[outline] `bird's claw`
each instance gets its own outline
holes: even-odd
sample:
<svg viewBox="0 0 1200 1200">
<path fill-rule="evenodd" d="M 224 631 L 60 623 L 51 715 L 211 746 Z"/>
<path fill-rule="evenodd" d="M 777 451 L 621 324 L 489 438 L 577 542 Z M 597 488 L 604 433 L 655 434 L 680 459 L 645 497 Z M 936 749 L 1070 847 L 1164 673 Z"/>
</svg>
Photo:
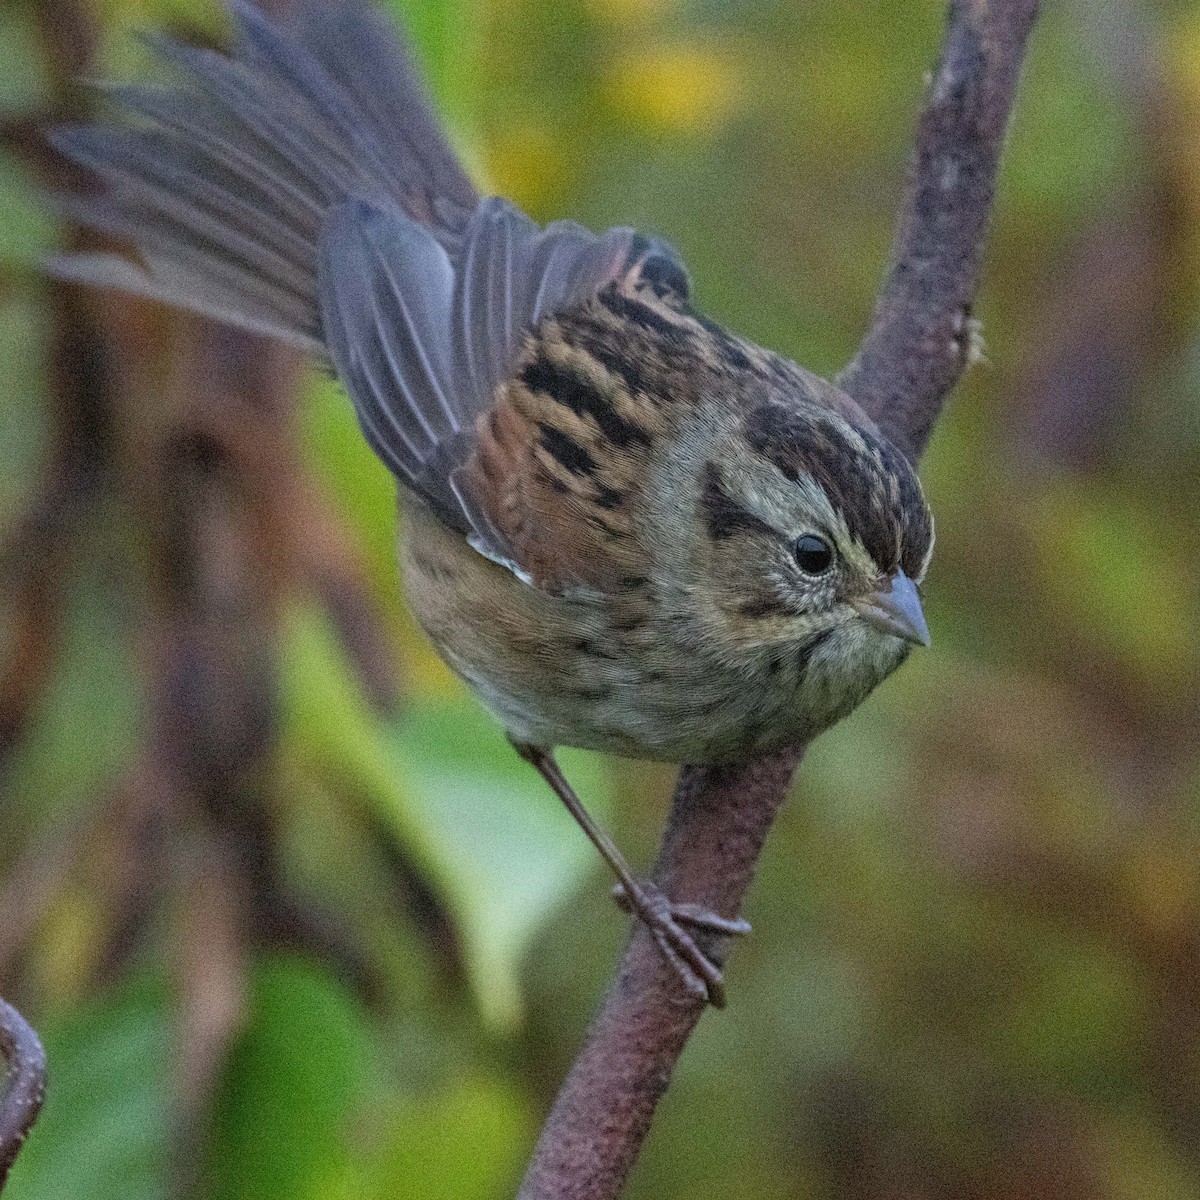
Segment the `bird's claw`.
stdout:
<svg viewBox="0 0 1200 1200">
<path fill-rule="evenodd" d="M 679 976 L 690 997 L 708 1002 L 718 1009 L 725 1006 L 723 976 L 720 967 L 696 942 L 688 927 L 719 936 L 744 936 L 750 932 L 750 926 L 745 920 L 725 918 L 697 904 L 672 902 L 653 884 L 639 883 L 633 894 L 621 883 L 613 888 L 613 897 L 619 907 L 645 922 L 660 951 Z"/>
</svg>

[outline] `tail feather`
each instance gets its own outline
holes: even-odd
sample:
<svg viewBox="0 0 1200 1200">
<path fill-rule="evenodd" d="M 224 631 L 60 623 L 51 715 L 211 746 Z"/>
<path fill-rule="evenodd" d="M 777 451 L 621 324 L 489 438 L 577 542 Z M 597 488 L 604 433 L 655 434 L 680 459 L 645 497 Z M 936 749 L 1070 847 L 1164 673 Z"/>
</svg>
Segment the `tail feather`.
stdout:
<svg viewBox="0 0 1200 1200">
<path fill-rule="evenodd" d="M 317 231 L 326 206 L 305 179 L 298 178 L 289 164 L 278 165 L 279 155 L 256 153 L 248 148 L 242 124 L 235 125 L 236 114 L 214 112 L 205 123 L 197 121 L 197 105 L 205 103 L 203 99 L 190 92 L 151 86 L 124 84 L 120 85 L 101 85 L 127 113 L 173 137 L 179 154 L 189 145 L 198 159 L 222 165 L 244 187 L 250 188 L 296 231 Z"/>
<path fill-rule="evenodd" d="M 188 230 L 215 255 L 229 255 L 233 263 L 274 278 L 280 286 L 303 298 L 311 284 L 311 245 L 285 222 L 266 223 L 260 197 L 249 198 L 245 180 L 216 162 L 195 162 L 163 136 L 118 129 L 80 127 L 61 130 L 53 137 L 56 147 L 101 176 L 122 196 L 123 208 L 153 218 L 156 203 L 162 196 L 173 196 L 172 212 L 158 214 L 159 219 Z"/>
<path fill-rule="evenodd" d="M 426 186 L 441 209 L 455 208 L 459 220 L 473 210 L 478 201 L 474 187 L 444 137 L 406 45 L 398 44 L 381 13 L 363 0 L 345 0 L 342 4 L 323 0 L 295 0 L 290 29 L 367 120 L 387 163 L 391 164 L 404 191 L 420 192 Z"/>
<path fill-rule="evenodd" d="M 293 25 L 281 30 L 245 0 L 233 0 L 238 39 L 231 57 L 152 36 L 148 44 L 179 76 L 183 87 L 121 86 L 109 92 L 138 123 L 131 128 L 73 127 L 57 131 L 52 140 L 66 156 L 92 169 L 106 184 L 101 195 L 69 201 L 74 217 L 91 226 L 130 240 L 140 252 L 142 268 L 102 255 L 58 257 L 48 265 L 58 276 L 132 290 L 317 350 L 322 342 L 317 275 L 318 246 L 325 215 L 352 195 L 395 201 L 414 218 L 452 239 L 477 202 L 475 191 L 440 134 L 412 64 L 365 0 L 303 0 Z"/>
</svg>

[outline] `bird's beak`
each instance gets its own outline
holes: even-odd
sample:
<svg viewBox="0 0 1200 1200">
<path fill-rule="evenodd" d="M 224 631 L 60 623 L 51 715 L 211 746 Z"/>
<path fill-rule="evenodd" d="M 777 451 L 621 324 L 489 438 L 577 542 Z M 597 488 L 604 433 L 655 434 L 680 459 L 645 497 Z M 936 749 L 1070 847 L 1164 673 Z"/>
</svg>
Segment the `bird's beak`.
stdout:
<svg viewBox="0 0 1200 1200">
<path fill-rule="evenodd" d="M 897 571 L 878 591 L 851 602 L 853 606 L 869 624 L 884 632 L 927 647 L 930 643 L 930 636 L 916 587 L 912 580 L 901 571 Z"/>
</svg>

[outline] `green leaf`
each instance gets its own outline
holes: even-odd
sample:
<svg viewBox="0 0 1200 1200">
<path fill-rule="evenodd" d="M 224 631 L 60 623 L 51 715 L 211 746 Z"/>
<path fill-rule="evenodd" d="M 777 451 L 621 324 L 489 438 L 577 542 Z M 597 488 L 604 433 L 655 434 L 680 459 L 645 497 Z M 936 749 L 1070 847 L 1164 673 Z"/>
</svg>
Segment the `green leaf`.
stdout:
<svg viewBox="0 0 1200 1200">
<path fill-rule="evenodd" d="M 45 204 L 37 194 L 25 173 L 19 169 L 15 159 L 7 154 L 0 154 L 0 209 L 4 214 L 4 235 L 0 242 L 0 268 L 32 268 L 38 260 L 51 246 L 56 239 L 58 222 L 48 214 Z"/>
<path fill-rule="evenodd" d="M 584 873 L 599 861 L 587 840 L 543 782 L 512 750 L 492 718 L 474 703 L 425 702 L 394 727 L 391 740 L 409 785 L 389 812 L 401 836 L 415 828 L 436 847 L 439 876 L 446 895 L 460 919 L 468 965 L 484 1014 L 499 1025 L 512 1025 L 520 1012 L 516 976 L 521 956 L 541 921 L 572 891 Z M 595 814 L 606 812 L 604 778 L 593 760 L 571 753 L 561 756 L 566 773 Z"/>
<path fill-rule="evenodd" d="M 96 1008 L 70 1017 L 44 1032 L 50 1072 L 46 1108 L 12 1174 L 5 1200 L 158 1200 L 165 1197 L 170 1127 L 172 1022 L 163 986 L 154 980 L 124 988 Z"/>
<path fill-rule="evenodd" d="M 494 720 L 469 699 L 417 700 L 398 721 L 385 721 L 371 710 L 329 625 L 318 611 L 309 607 L 292 615 L 285 638 L 284 675 L 285 739 L 294 752 L 354 786 L 376 804 L 452 913 L 461 934 L 468 972 L 484 1017 L 495 1027 L 509 1030 L 521 1017 L 518 965 L 533 935 L 551 910 L 565 899 L 596 860 L 590 845 L 537 775 L 514 754 Z M 595 759 L 568 753 L 563 766 L 597 816 L 605 812 L 604 779 Z"/>
<path fill-rule="evenodd" d="M 388 1134 L 388 1144 L 359 1187 L 346 1195 L 346 1200 L 376 1197 L 384 1200 L 488 1200 L 514 1194 L 535 1128 L 527 1103 L 510 1087 L 499 1082 L 474 1078 L 422 1102 L 406 1104 Z"/>
<path fill-rule="evenodd" d="M 219 41 L 227 34 L 228 22 L 226 7 L 222 0 L 90 0 L 90 5 L 103 11 L 96 13 L 98 41 L 93 53 L 90 71 L 92 77 L 106 79 L 130 79 L 150 73 L 161 73 L 162 68 L 155 56 L 140 40 L 139 35 L 147 31 L 170 31 L 188 38 L 198 35 Z"/>
<path fill-rule="evenodd" d="M 1050 482 L 1038 502 L 1031 525 L 1043 587 L 1056 608 L 1072 616 L 1079 628 L 1098 640 L 1133 674 L 1143 676 L 1149 688 L 1165 696 L 1188 688 L 1198 651 L 1196 632 L 1196 592 L 1191 563 L 1152 504 L 1083 487 L 1067 479 Z"/>
<path fill-rule="evenodd" d="M 1129 1110 L 1101 1122 L 1094 1136 L 1097 1152 L 1109 1181 L 1108 1195 L 1115 1200 L 1194 1200 L 1200 1193 L 1200 1173 L 1196 1168 L 1192 1145 L 1187 1137 L 1172 1140 L 1163 1126 L 1167 1122 L 1156 1122 L 1153 1108 L 1148 1112 Z"/>
<path fill-rule="evenodd" d="M 397 1200 L 409 1195 L 426 1200 L 483 1200 L 506 1193 L 516 1178 L 534 1131 L 527 1103 L 510 1086 L 473 1076 L 424 1096 L 402 1096 L 386 1090 L 373 1033 L 359 1004 L 328 974 L 299 960 L 269 957 L 255 965 L 250 1019 L 236 1049 L 218 1110 L 219 1118 L 211 1153 L 211 1194 L 215 1200 Z M 462 1152 L 469 1136 L 471 1153 Z"/>
<path fill-rule="evenodd" d="M 1007 1025 L 997 1025 L 995 1031 L 1003 1039 L 996 1047 L 997 1054 L 1009 1056 L 1024 1074 L 1086 1095 L 1090 1091 L 1098 1102 L 1112 1103 L 1135 1080 L 1139 1013 L 1146 1011 L 1147 990 L 1134 965 L 1109 949 L 1068 935 L 1047 922 L 1029 949 L 1026 985 L 1015 1008 L 1007 1014 Z"/>
<path fill-rule="evenodd" d="M 1122 102 L 1121 94 L 1096 68 L 1096 54 L 1078 34 L 1077 24 L 1067 12 L 1049 5 L 1030 46 L 1030 52 L 1003 167 L 1003 178 L 1013 201 L 1026 209 L 1027 218 L 1079 222 L 1087 209 L 1103 203 L 1126 178 L 1137 142 L 1132 108 Z"/>
<path fill-rule="evenodd" d="M 250 1021 L 234 1051 L 213 1143 L 210 1194 L 217 1200 L 292 1200 L 312 1193 L 313 1180 L 326 1178 L 329 1171 L 348 1168 L 353 1146 L 352 1116 L 365 1099 L 370 1081 L 371 1035 L 363 1013 L 344 988 L 322 970 L 296 959 L 265 959 L 254 967 Z"/>
</svg>

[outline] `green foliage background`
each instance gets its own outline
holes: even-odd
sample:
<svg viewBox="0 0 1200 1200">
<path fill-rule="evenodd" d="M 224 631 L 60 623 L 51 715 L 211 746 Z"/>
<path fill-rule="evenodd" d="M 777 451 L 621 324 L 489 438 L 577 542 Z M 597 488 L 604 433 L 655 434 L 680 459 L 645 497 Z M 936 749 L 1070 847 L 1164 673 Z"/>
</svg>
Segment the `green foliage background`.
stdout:
<svg viewBox="0 0 1200 1200">
<path fill-rule="evenodd" d="M 934 645 L 812 750 L 765 856 L 748 911 L 756 935 L 732 954 L 729 1010 L 708 1016 L 684 1058 L 629 1191 L 630 1198 L 1200 1198 L 1200 596 L 1200 8 L 1164 0 L 1047 4 L 1013 126 L 980 304 L 988 355 L 957 392 L 924 467 L 939 545 L 925 590 Z M 22 560 L 64 420 L 52 329 L 64 301 L 31 267 L 66 235 L 40 204 L 30 128 L 63 108 L 47 3 L 9 0 L 0 11 L 0 486 L 0 986 L 43 1029 L 52 1067 L 51 1098 L 11 1182 L 12 1200 L 149 1200 L 183 1193 L 241 1200 L 485 1200 L 512 1195 L 540 1124 L 620 951 L 625 925 L 606 899 L 608 882 L 579 833 L 414 633 L 394 574 L 394 494 L 333 384 L 307 378 L 285 420 L 302 476 L 329 506 L 400 687 L 382 699 L 313 588 L 282 586 L 268 605 L 269 730 L 253 774 L 269 825 L 268 852 L 290 901 L 335 931 L 328 939 L 263 938 L 244 921 L 239 828 L 146 772 L 161 730 L 147 629 L 149 552 L 129 498 L 139 488 L 137 447 L 152 439 L 164 366 L 140 367 L 141 401 L 116 413 L 121 485 L 75 511 L 50 594 L 28 595 L 45 563 Z M 670 237 L 690 265 L 701 305 L 718 319 L 826 374 L 847 361 L 868 318 L 884 264 L 916 107 L 943 18 L 936 0 L 849 4 L 825 0 L 392 0 L 424 59 L 438 103 L 479 180 L 542 217 L 633 224 Z M 668 771 L 573 753 L 567 770 L 638 863 L 652 858 L 671 782 Z M 143 62 L 129 32 L 163 26 L 220 36 L 217 8 L 188 0 L 95 0 L 62 8 L 94 42 L 88 75 L 129 75 Z M 163 836 L 122 857 L 124 805 L 149 789 Z"/>
</svg>

